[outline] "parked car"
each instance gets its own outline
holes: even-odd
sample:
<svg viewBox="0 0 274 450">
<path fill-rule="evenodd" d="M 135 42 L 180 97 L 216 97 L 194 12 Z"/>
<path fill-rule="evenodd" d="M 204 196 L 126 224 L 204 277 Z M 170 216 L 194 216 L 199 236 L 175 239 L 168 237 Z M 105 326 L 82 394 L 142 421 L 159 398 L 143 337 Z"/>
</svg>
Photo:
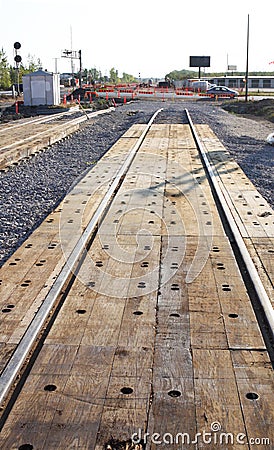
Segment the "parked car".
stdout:
<svg viewBox="0 0 274 450">
<path fill-rule="evenodd" d="M 239 94 L 237 91 L 230 89 L 225 86 L 213 86 L 205 92 L 213 97 L 219 96 L 224 97 L 234 98 L 238 96 Z"/>
</svg>

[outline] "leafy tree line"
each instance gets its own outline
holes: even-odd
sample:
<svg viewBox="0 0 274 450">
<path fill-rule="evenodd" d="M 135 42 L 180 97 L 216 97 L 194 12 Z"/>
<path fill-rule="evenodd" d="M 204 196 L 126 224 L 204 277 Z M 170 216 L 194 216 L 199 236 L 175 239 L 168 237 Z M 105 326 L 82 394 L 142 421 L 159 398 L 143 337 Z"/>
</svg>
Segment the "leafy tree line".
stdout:
<svg viewBox="0 0 274 450">
<path fill-rule="evenodd" d="M 109 81 L 113 83 L 129 83 L 137 81 L 136 77 L 127 73 L 123 72 L 122 77 L 119 77 L 118 72 L 114 67 L 110 69 L 109 74 L 108 76 L 103 76 L 100 70 L 95 69 L 97 68 L 88 69 L 84 69 L 82 72 L 82 78 L 84 82 L 91 82 L 98 81 L 102 82 Z M 79 77 L 79 72 L 77 76 Z"/>
</svg>

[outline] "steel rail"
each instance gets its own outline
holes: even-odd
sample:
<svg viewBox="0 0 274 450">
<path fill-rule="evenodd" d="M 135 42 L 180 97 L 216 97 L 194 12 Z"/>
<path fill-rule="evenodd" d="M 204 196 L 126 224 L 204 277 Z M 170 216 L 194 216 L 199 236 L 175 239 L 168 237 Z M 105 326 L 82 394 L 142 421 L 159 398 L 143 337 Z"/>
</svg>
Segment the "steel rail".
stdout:
<svg viewBox="0 0 274 450">
<path fill-rule="evenodd" d="M 105 110 L 96 111 L 88 114 L 71 120 L 65 123 L 59 124 L 54 126 L 54 131 L 58 130 L 60 128 L 64 128 L 68 126 L 71 126 L 79 124 L 93 117 L 95 117 L 102 114 L 110 113 L 110 112 L 115 110 L 115 107 L 111 107 Z M 30 136 L 19 141 L 13 142 L 13 143 L 0 148 L 0 153 L 2 153 L 7 150 L 11 148 L 22 144 L 32 140 L 37 137 L 40 137 L 45 134 L 48 134 L 50 130 L 48 129 L 46 130 Z"/>
<path fill-rule="evenodd" d="M 231 200 L 227 192 L 222 191 L 218 183 L 219 176 L 214 168 L 208 160 L 207 153 L 195 129 L 194 125 L 187 109 L 185 110 L 190 127 L 197 145 L 206 167 L 216 193 L 222 206 L 225 215 L 236 242 L 239 250 L 247 269 L 257 295 L 266 317 L 273 339 L 274 337 L 274 311 L 269 297 L 266 291 L 253 261 L 248 251 L 244 241 L 238 228 L 231 211 L 233 207 Z"/>
<path fill-rule="evenodd" d="M 82 235 L 79 239 L 54 283 L 38 311 L 29 326 L 10 359 L 0 377 L 0 405 L 4 402 L 14 381 L 23 365 L 42 329 L 56 301 L 68 279 L 82 256 L 88 242 L 95 230 L 98 223 L 116 190 L 120 183 L 122 178 L 128 170 L 132 162 L 155 118 L 163 108 L 155 112 L 130 152 L 127 158 L 117 173 L 108 191 L 99 206 L 96 212 Z"/>
<path fill-rule="evenodd" d="M 23 126 L 31 124 L 45 123 L 67 115 L 75 114 L 76 112 L 80 112 L 82 111 L 78 109 L 80 108 L 74 109 L 72 108 L 68 111 L 49 115 L 45 115 L 42 117 L 40 116 L 36 118 L 31 120 L 27 120 L 23 122 L 16 123 L 12 125 L 2 129 L 0 127 L 0 133 L 4 133 L 7 131 L 22 127 Z"/>
</svg>

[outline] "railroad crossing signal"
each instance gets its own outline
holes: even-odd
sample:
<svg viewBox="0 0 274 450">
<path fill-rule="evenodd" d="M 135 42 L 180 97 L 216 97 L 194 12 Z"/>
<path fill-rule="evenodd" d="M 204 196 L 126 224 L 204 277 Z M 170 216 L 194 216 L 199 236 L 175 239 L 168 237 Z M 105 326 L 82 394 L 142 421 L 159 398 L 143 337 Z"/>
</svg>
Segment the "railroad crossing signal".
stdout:
<svg viewBox="0 0 274 450">
<path fill-rule="evenodd" d="M 20 55 L 16 55 L 14 58 L 14 59 L 16 63 L 20 63 L 22 61 L 22 57 Z"/>
<path fill-rule="evenodd" d="M 14 45 L 15 52 L 15 56 L 14 59 L 16 63 L 17 79 L 17 90 L 19 97 L 20 95 L 20 91 L 19 74 L 19 64 L 21 63 L 22 59 L 21 55 L 18 54 L 18 51 L 21 47 L 21 43 L 19 42 L 15 42 Z"/>
<path fill-rule="evenodd" d="M 22 60 L 21 56 L 18 54 L 17 49 L 18 51 L 21 47 L 21 44 L 19 42 L 15 42 L 14 45 L 15 52 L 15 56 L 14 59 L 17 65 L 18 67 L 18 65 Z"/>
</svg>

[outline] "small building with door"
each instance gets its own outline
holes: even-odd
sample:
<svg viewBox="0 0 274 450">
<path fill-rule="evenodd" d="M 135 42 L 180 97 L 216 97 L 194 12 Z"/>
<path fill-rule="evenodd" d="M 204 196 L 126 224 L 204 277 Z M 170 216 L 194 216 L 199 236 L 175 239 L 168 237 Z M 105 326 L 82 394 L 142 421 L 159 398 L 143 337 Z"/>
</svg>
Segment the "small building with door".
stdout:
<svg viewBox="0 0 274 450">
<path fill-rule="evenodd" d="M 28 106 L 51 105 L 60 105 L 60 78 L 59 74 L 48 72 L 41 70 L 39 70 L 23 76 L 23 83 L 24 105 Z"/>
</svg>

